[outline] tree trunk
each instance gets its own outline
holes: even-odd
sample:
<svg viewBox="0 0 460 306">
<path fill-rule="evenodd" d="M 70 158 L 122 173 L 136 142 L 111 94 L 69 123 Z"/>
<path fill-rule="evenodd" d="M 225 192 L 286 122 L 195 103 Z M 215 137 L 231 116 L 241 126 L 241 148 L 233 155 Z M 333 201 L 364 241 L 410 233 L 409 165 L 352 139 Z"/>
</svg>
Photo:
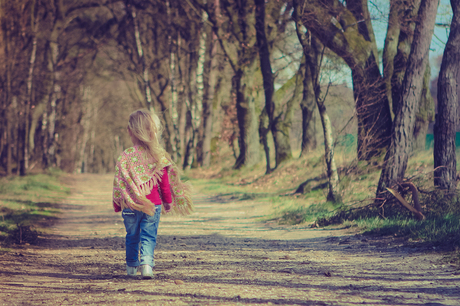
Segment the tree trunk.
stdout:
<svg viewBox="0 0 460 306">
<path fill-rule="evenodd" d="M 283 162 L 292 158 L 292 153 L 290 141 L 290 133 L 292 122 L 292 116 L 294 105 L 298 105 L 302 99 L 303 91 L 303 84 L 305 67 L 306 65 L 304 60 L 303 60 L 297 73 L 288 81 L 275 93 L 276 109 L 273 125 L 274 125 L 274 134 L 276 154 L 276 158 L 277 166 Z M 288 90 L 293 94 L 287 94 L 288 89 L 284 87 L 292 87 Z"/>
<path fill-rule="evenodd" d="M 424 150 L 426 143 L 426 136 L 428 129 L 429 123 L 434 121 L 434 116 L 435 112 L 434 107 L 434 101 L 430 91 L 430 87 L 431 69 L 429 61 L 428 63 L 425 72 L 423 80 L 423 84 L 422 91 L 420 99 L 420 104 L 419 109 L 416 115 L 416 119 L 414 131 L 414 143 L 413 150 Z"/>
<path fill-rule="evenodd" d="M 171 96 L 170 97 L 171 104 L 170 110 L 172 127 L 171 125 L 171 138 L 172 158 L 178 163 L 184 160 L 183 145 L 182 147 L 183 142 L 180 138 L 180 121 L 183 119 L 179 116 L 181 113 L 180 111 L 183 106 L 182 103 L 187 99 L 183 96 L 184 90 L 181 77 L 178 85 L 176 80 L 177 70 L 180 70 L 180 54 L 181 40 L 180 35 L 177 35 L 177 43 L 174 44 L 171 32 L 169 30 L 167 37 L 167 47 L 169 54 L 169 79 Z M 167 13 L 167 24 L 169 29 L 172 29 L 172 23 L 171 4 L 169 0 L 165 1 Z"/>
<path fill-rule="evenodd" d="M 438 112 L 435 123 L 434 140 L 434 183 L 438 188 L 450 190 L 455 190 L 457 177 L 456 168 L 456 148 L 455 141 L 458 124 L 458 106 L 459 96 L 458 96 L 460 61 L 460 0 L 451 0 L 451 4 L 453 13 L 449 37 L 445 48 L 438 80 L 438 91 L 437 95 L 438 101 Z"/>
<path fill-rule="evenodd" d="M 389 146 L 391 133 L 391 115 L 383 79 L 379 73 L 377 48 L 370 21 L 367 5 L 367 1 L 347 1 L 347 8 L 340 2 L 336 0 L 312 0 L 304 2 L 301 19 L 306 28 L 326 46 L 338 55 L 343 58 L 352 71 L 354 97 L 356 102 L 356 108 L 358 120 L 358 159 L 367 160 L 382 153 Z"/>
<path fill-rule="evenodd" d="M 265 155 L 266 163 L 266 170 L 265 174 L 269 174 L 274 170 L 271 168 L 270 153 L 270 148 L 268 144 L 268 138 L 267 136 L 270 131 L 269 128 L 268 118 L 265 107 L 264 107 L 260 115 L 259 116 L 259 134 L 260 142 L 263 146 Z"/>
<path fill-rule="evenodd" d="M 255 105 L 255 99 L 253 93 L 254 74 L 256 69 L 256 62 L 252 60 L 252 64 L 243 71 L 243 69 L 237 70 L 232 80 L 232 85 L 236 95 L 236 104 L 239 132 L 239 137 L 238 141 L 240 150 L 239 155 L 235 163 L 234 168 L 239 169 L 244 166 L 251 166 L 259 162 L 260 156 L 258 124 Z"/>
<path fill-rule="evenodd" d="M 315 98 L 312 75 L 309 67 L 305 67 L 304 69 L 303 88 L 302 99 L 300 103 L 300 106 L 302 114 L 302 133 L 301 152 L 300 156 L 305 156 L 309 152 L 313 151 L 317 146 L 316 131 L 316 124 L 314 115 L 315 107 Z"/>
<path fill-rule="evenodd" d="M 11 68 L 14 63 L 9 62 L 11 61 L 6 61 L 5 66 L 5 91 L 4 95 L 5 99 L 4 101 L 5 107 L 5 128 L 6 164 L 6 174 L 11 177 L 12 174 L 12 139 L 11 135 L 12 129 L 11 102 Z M 9 30 L 8 32 L 9 27 L 6 21 L 4 9 L 1 9 L 2 16 L 1 20 L 1 24 L 3 32 L 4 52 L 6 58 L 10 58 L 9 38 L 10 40 Z"/>
<path fill-rule="evenodd" d="M 302 30 L 302 25 L 299 17 L 301 16 L 300 8 L 299 4 L 295 0 L 294 17 L 296 24 L 296 33 L 299 41 L 302 46 L 304 54 L 303 62 L 303 86 L 302 99 L 300 103 L 300 106 L 302 114 L 302 135 L 301 150 L 300 157 L 315 149 L 317 145 L 316 132 L 316 127 L 314 114 L 316 103 L 314 84 L 314 81 L 311 68 L 306 63 L 306 56 L 313 58 L 314 54 L 305 54 L 312 51 L 318 53 L 314 46 L 314 42 L 312 39 L 310 32 L 306 32 Z"/>
<path fill-rule="evenodd" d="M 387 34 L 386 34 L 384 47 L 382 59 L 383 63 L 384 79 L 386 91 L 386 95 L 389 101 L 389 105 L 392 106 L 393 104 L 392 93 L 392 79 L 394 71 L 394 60 L 398 51 L 398 43 L 400 35 L 402 18 L 403 13 L 404 9 L 403 2 L 398 0 L 390 0 L 390 10 L 388 19 Z"/>
<path fill-rule="evenodd" d="M 404 77 L 406 71 L 415 29 L 416 20 L 421 0 L 417 0 L 412 3 L 396 1 L 391 2 L 390 17 L 391 24 L 389 23 L 384 52 L 384 75 L 387 91 L 387 95 L 392 102 L 391 103 L 395 115 L 401 105 L 400 94 Z M 413 150 L 424 149 L 426 137 L 426 133 L 430 121 L 434 120 L 434 105 L 429 88 L 430 66 L 428 62 L 424 78 L 420 104 L 416 117 L 416 121 L 414 131 L 414 141 Z"/>
<path fill-rule="evenodd" d="M 435 1 L 431 0 L 422 0 L 419 11 L 419 20 L 418 25 L 415 30 L 412 46 L 399 100 L 403 103 L 398 109 L 393 126 L 393 135 L 391 141 L 391 145 L 385 157 L 384 167 L 382 171 L 377 190 L 377 195 L 385 191 L 385 187 L 393 187 L 395 183 L 399 182 L 403 179 L 407 165 L 409 155 L 412 151 L 414 127 L 416 114 L 419 108 L 420 99 L 423 86 L 423 79 L 428 60 L 429 47 L 433 33 L 437 10 L 439 0 Z"/>
<path fill-rule="evenodd" d="M 139 23 L 136 11 L 134 7 L 135 6 L 131 6 L 131 16 L 133 20 L 134 30 L 134 35 L 136 43 L 136 48 L 139 60 L 142 65 L 142 71 L 143 89 L 145 101 L 146 105 L 149 110 L 153 110 L 152 100 L 151 91 L 150 93 L 149 72 L 148 67 L 144 53 L 142 45 L 141 35 L 139 29 Z"/>
<path fill-rule="evenodd" d="M 325 157 L 327 168 L 327 174 L 329 182 L 329 189 L 327 197 L 327 200 L 336 203 L 341 203 L 342 201 L 340 190 L 338 173 L 337 168 L 335 163 L 333 142 L 332 131 L 332 126 L 323 101 L 318 98 L 317 100 L 317 104 L 323 128 L 324 139 L 325 145 Z"/>
<path fill-rule="evenodd" d="M 232 86 L 232 93 L 235 95 L 237 116 L 239 131 L 239 154 L 234 165 L 234 169 L 239 169 L 244 166 L 250 166 L 256 164 L 259 160 L 260 156 L 258 124 L 254 91 L 254 77 L 256 69 L 256 61 L 257 51 L 254 45 L 254 35 L 255 31 L 252 21 L 254 5 L 252 1 L 238 2 L 218 2 L 217 9 L 225 12 L 229 19 L 230 31 L 233 38 L 237 41 L 236 45 L 236 50 L 225 46 L 225 42 L 219 34 L 216 20 L 213 20 L 215 31 L 223 51 L 226 55 L 229 63 L 233 69 Z M 231 54 L 235 54 L 232 59 Z"/>
<path fill-rule="evenodd" d="M 400 95 L 409 58 L 411 50 L 411 46 L 413 41 L 418 11 L 420 4 L 420 0 L 416 0 L 412 3 L 396 1 L 395 5 L 397 10 L 400 12 L 399 25 L 399 36 L 394 38 L 397 42 L 397 51 L 393 58 L 385 58 L 388 67 L 391 60 L 393 67 L 392 74 L 385 76 L 386 80 L 391 78 L 391 95 L 392 105 L 394 116 L 398 112 L 398 108 L 401 106 Z"/>
<path fill-rule="evenodd" d="M 6 112 L 7 116 L 6 129 L 6 143 L 7 149 L 6 147 L 7 152 L 6 156 L 6 167 L 7 175 L 10 176 L 14 173 L 12 172 L 13 168 L 13 159 L 12 152 L 14 147 L 13 143 L 12 130 L 12 126 L 13 118 L 11 115 L 11 105 L 7 105 L 7 108 Z"/>
<path fill-rule="evenodd" d="M 78 152 L 76 160 L 76 165 L 75 169 L 76 173 L 83 173 L 87 172 L 88 165 L 87 164 L 86 150 L 89 137 L 90 133 L 91 123 L 91 119 L 94 120 L 93 113 L 92 109 L 93 109 L 92 101 L 90 100 L 90 96 L 91 88 L 83 85 L 82 91 L 82 95 L 81 104 L 82 104 L 80 125 L 81 127 L 81 134 L 79 135 L 78 148 Z M 116 146 L 116 152 L 120 153 L 118 146 Z"/>
<path fill-rule="evenodd" d="M 190 169 L 194 161 L 197 137 L 196 132 L 196 124 L 197 106 L 198 102 L 196 98 L 197 80 L 197 74 L 199 63 L 199 57 L 196 51 L 200 46 L 194 43 L 190 43 L 188 70 L 187 71 L 185 85 L 186 83 L 186 92 L 187 96 L 186 101 L 187 110 L 185 130 L 185 148 L 183 169 Z"/>
<path fill-rule="evenodd" d="M 281 144 L 277 142 L 276 133 L 277 133 L 274 121 L 275 104 L 273 100 L 274 91 L 274 80 L 270 60 L 270 53 L 267 39 L 265 31 L 265 0 L 255 0 L 255 26 L 258 51 L 263 82 L 265 101 L 265 113 L 268 118 L 268 130 L 271 130 L 275 144 L 276 160 L 275 169 L 281 161 L 287 158 L 280 150 L 283 150 L 280 146 Z M 269 156 L 269 151 L 266 137 L 268 133 L 262 129 L 262 141 L 264 145 L 264 149 L 266 156 L 266 160 L 269 164 L 270 157 Z M 267 173 L 271 172 L 270 166 L 267 165 Z M 263 119 L 259 125 L 263 123 Z"/>
<path fill-rule="evenodd" d="M 50 50 L 51 54 L 49 58 L 51 62 L 53 78 L 53 83 L 52 92 L 49 100 L 48 113 L 48 120 L 47 124 L 48 130 L 48 140 L 46 153 L 46 166 L 51 167 L 56 166 L 56 149 L 55 130 L 57 114 L 57 108 L 56 110 L 57 103 L 61 96 L 60 75 L 59 69 L 57 64 L 59 59 L 59 47 L 57 41 L 57 32 L 56 35 L 52 35 L 56 38 L 50 41 Z"/>
<path fill-rule="evenodd" d="M 32 17 L 32 30 L 33 34 L 32 43 L 32 49 L 30 58 L 29 63 L 29 72 L 27 80 L 27 100 L 25 104 L 25 110 L 24 114 L 25 124 L 25 130 L 24 141 L 23 146 L 24 150 L 23 154 L 24 158 L 24 162 L 23 174 L 26 174 L 29 168 L 29 157 L 30 147 L 29 138 L 31 121 L 30 118 L 31 109 L 31 105 L 33 101 L 33 94 L 32 90 L 33 84 L 33 76 L 36 58 L 37 44 L 36 27 L 34 19 L 34 11 L 33 8 L 31 13 Z"/>
<path fill-rule="evenodd" d="M 198 166 L 209 167 L 211 160 L 211 144 L 212 134 L 213 112 L 213 103 L 216 83 L 215 80 L 215 73 L 213 70 L 214 59 L 217 51 L 217 46 L 214 42 L 216 38 L 212 32 L 212 28 L 210 26 L 206 26 L 207 35 L 206 36 L 206 55 L 203 72 L 203 82 L 204 88 L 203 88 L 202 111 L 201 120 L 198 132 L 197 157 Z"/>
<path fill-rule="evenodd" d="M 56 143 L 57 135 L 55 135 L 55 130 L 57 115 L 57 111 L 56 107 L 58 102 L 61 97 L 60 74 L 58 63 L 60 55 L 59 48 L 59 42 L 58 42 L 61 31 L 63 31 L 65 23 L 64 20 L 65 16 L 63 0 L 59 0 L 52 4 L 56 7 L 54 7 L 54 21 L 48 44 L 49 45 L 47 57 L 48 65 L 48 69 L 52 76 L 52 90 L 49 97 L 46 122 L 47 130 L 47 143 L 44 144 L 44 160 L 45 167 L 52 167 L 57 165 L 56 150 Z"/>
</svg>

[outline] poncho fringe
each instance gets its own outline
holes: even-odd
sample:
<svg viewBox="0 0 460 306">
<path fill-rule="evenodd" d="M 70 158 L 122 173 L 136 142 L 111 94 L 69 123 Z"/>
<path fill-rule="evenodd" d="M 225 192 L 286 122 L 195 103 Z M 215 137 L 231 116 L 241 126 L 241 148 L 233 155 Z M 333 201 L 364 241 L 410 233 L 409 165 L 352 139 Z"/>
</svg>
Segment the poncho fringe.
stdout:
<svg viewBox="0 0 460 306">
<path fill-rule="evenodd" d="M 182 182 L 180 178 L 180 172 L 177 166 L 169 156 L 164 156 L 158 161 L 149 160 L 145 158 L 145 148 L 141 146 L 135 146 L 125 150 L 118 159 L 115 170 L 115 176 L 113 190 L 113 201 L 123 209 L 128 208 L 137 210 L 153 216 L 155 211 L 155 205 L 145 197 L 150 194 L 154 188 L 158 188 L 158 185 L 162 178 L 162 170 L 166 167 L 169 177 L 172 197 L 171 210 L 167 214 L 178 215 L 188 215 L 194 210 L 193 203 L 191 196 L 192 192 L 192 187 L 190 183 Z M 165 213 L 164 205 L 161 213 Z"/>
</svg>

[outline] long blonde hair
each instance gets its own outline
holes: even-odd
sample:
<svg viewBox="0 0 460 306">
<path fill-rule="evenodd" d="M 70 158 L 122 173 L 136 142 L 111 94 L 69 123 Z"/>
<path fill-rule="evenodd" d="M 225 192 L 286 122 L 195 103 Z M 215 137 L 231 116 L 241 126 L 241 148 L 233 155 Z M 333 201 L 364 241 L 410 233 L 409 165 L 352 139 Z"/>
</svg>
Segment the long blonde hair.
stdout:
<svg viewBox="0 0 460 306">
<path fill-rule="evenodd" d="M 142 145 L 146 147 L 148 155 L 149 155 L 158 162 L 165 154 L 165 149 L 160 145 L 159 139 L 163 131 L 163 128 L 160 120 L 157 114 L 151 111 L 144 109 L 140 109 L 131 113 L 129 117 L 128 127 L 133 136 L 137 138 Z"/>
</svg>

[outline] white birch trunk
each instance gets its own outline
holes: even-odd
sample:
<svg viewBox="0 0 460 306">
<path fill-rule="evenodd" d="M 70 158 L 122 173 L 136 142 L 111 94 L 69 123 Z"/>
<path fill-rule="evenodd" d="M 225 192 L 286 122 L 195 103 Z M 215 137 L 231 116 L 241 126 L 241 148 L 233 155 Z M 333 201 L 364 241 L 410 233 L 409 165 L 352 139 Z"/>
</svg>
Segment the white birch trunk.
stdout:
<svg viewBox="0 0 460 306">
<path fill-rule="evenodd" d="M 27 101 L 25 107 L 25 126 L 24 149 L 24 169 L 26 172 L 29 168 L 29 148 L 30 140 L 29 142 L 30 126 L 30 122 L 29 117 L 31 109 L 31 105 L 33 98 L 32 94 L 33 80 L 33 76 L 36 58 L 37 43 L 36 30 L 35 26 L 33 26 L 33 42 L 30 60 L 29 63 L 29 72 L 27 82 Z M 34 23 L 33 18 L 34 13 L 32 9 L 32 23 Z"/>
<path fill-rule="evenodd" d="M 323 128 L 324 139 L 325 147 L 325 157 L 327 168 L 327 172 L 329 183 L 329 190 L 327 200 L 336 203 L 341 203 L 342 199 L 340 193 L 339 179 L 334 157 L 334 149 L 331 123 L 324 104 L 324 101 L 320 101 L 317 98 L 317 104 Z"/>
<path fill-rule="evenodd" d="M 145 99 L 148 109 L 153 110 L 151 93 L 150 89 L 149 74 L 148 66 L 146 60 L 143 50 L 141 36 L 139 29 L 139 23 L 137 15 L 134 6 L 131 10 L 131 15 L 133 19 L 134 29 L 134 34 L 136 43 L 136 47 L 139 59 L 142 64 L 142 75 L 144 90 Z"/>
<path fill-rule="evenodd" d="M 204 78 L 203 78 L 205 59 L 206 61 L 206 46 L 207 34 L 205 28 L 205 24 L 207 20 L 207 13 L 203 11 L 202 16 L 202 25 L 201 29 L 199 45 L 197 66 L 196 77 L 196 100 L 194 104 L 193 102 L 192 109 L 192 113 L 194 121 L 194 126 L 197 127 L 200 125 L 201 117 L 203 96 L 204 90 Z"/>
</svg>

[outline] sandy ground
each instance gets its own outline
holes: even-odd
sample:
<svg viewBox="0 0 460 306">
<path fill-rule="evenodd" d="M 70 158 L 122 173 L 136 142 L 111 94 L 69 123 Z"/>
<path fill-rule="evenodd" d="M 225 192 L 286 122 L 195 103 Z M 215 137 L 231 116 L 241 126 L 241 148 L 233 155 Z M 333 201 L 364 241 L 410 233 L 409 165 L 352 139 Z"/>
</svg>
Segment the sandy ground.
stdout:
<svg viewBox="0 0 460 306">
<path fill-rule="evenodd" d="M 73 190 L 72 195 L 58 206 L 64 211 L 59 221 L 40 237 L 38 245 L 15 246 L 12 252 L 0 254 L 0 305 L 248 305 L 460 305 L 460 274 L 454 267 L 442 261 L 443 255 L 436 250 L 416 249 L 405 246 L 398 239 L 365 237 L 344 229 L 314 229 L 307 227 L 283 227 L 260 222 L 260 218 L 269 212 L 269 204 L 201 196 L 195 196 L 196 212 L 188 217 L 162 217 L 155 257 L 154 279 L 128 278 L 125 271 L 124 228 L 121 215 L 113 212 L 111 205 L 111 176 L 81 175 L 67 178 Z"/>
</svg>

